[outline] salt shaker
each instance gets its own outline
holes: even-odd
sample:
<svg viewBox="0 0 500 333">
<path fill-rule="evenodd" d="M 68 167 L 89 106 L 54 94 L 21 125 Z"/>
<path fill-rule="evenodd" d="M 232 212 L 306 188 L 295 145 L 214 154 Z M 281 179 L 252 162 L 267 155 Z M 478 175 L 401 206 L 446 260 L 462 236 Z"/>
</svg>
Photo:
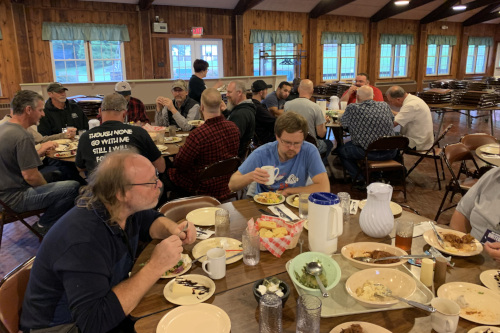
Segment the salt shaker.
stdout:
<svg viewBox="0 0 500 333">
<path fill-rule="evenodd" d="M 274 294 L 266 294 L 261 297 L 259 308 L 259 333 L 282 333 L 282 301 L 280 297 Z"/>
<path fill-rule="evenodd" d="M 447 265 L 447 261 L 445 258 L 441 257 L 437 257 L 436 260 L 435 264 L 434 285 L 435 290 L 436 294 L 440 286 L 444 284 L 446 280 Z"/>
<path fill-rule="evenodd" d="M 420 280 L 426 287 L 432 287 L 433 280 L 433 276 L 434 272 L 433 269 L 434 264 L 433 260 L 432 260 L 428 258 L 423 258 L 425 259 L 422 259 L 421 267 Z"/>
</svg>

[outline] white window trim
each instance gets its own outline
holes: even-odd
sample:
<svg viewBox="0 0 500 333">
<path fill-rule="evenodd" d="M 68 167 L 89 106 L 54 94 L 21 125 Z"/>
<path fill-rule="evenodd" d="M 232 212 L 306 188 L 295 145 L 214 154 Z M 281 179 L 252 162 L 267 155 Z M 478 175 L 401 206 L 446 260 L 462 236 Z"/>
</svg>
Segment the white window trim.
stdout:
<svg viewBox="0 0 500 333">
<path fill-rule="evenodd" d="M 473 67 L 473 71 L 471 72 L 467 72 L 467 65 L 465 69 L 465 74 L 485 74 L 486 72 L 486 60 L 485 62 L 484 71 L 480 72 L 476 72 L 477 62 L 477 54 L 479 46 L 485 46 L 485 57 L 486 59 L 489 51 L 489 46 L 483 45 L 474 45 L 473 64 L 472 69 Z M 469 56 L 468 51 L 466 57 L 468 57 Z"/>
<path fill-rule="evenodd" d="M 169 38 L 169 50 L 170 74 L 171 78 L 174 79 L 173 75 L 174 69 L 172 58 L 172 49 L 173 45 L 191 45 L 191 66 L 190 68 L 193 75 L 194 71 L 192 65 L 196 59 L 202 59 L 201 54 L 201 49 L 200 52 L 197 48 L 197 45 L 200 46 L 204 44 L 217 44 L 221 54 L 218 54 L 218 59 L 217 61 L 219 70 L 216 78 L 220 78 L 224 77 L 223 54 L 223 43 L 222 39 L 199 39 L 173 38 Z M 210 79 L 214 79 L 211 76 Z"/>
<path fill-rule="evenodd" d="M 328 80 L 341 81 L 342 79 L 342 60 L 341 53 L 342 45 L 351 45 L 349 44 L 332 44 L 328 43 L 330 44 L 323 44 L 323 60 L 325 59 L 324 52 L 325 45 L 337 45 L 337 66 L 338 70 L 337 74 L 337 78 L 333 79 L 326 79 Z M 355 78 L 357 71 L 357 67 L 359 62 L 358 59 L 358 49 L 359 45 L 355 45 L 355 54 L 354 58 L 355 62 L 354 77 L 351 79 L 355 79 Z M 322 69 L 322 80 L 326 80 L 324 78 L 325 73 L 324 72 L 324 66 Z M 347 58 L 352 58 L 350 57 L 344 57 Z M 329 58 L 327 59 L 331 59 L 333 58 Z"/>
<path fill-rule="evenodd" d="M 396 45 L 391 45 L 391 54 L 390 58 L 392 59 L 391 63 L 390 72 L 390 76 L 380 76 L 380 59 L 382 58 L 381 54 L 381 50 L 380 50 L 378 74 L 378 78 L 380 79 L 399 78 L 403 78 L 408 77 L 409 52 L 410 46 L 411 45 L 403 44 L 394 44 Z M 406 54 L 404 57 L 400 56 L 396 56 L 399 58 L 406 58 L 405 75 L 397 76 L 394 75 L 394 70 L 396 62 L 395 50 L 397 45 L 406 45 Z M 388 44 L 383 44 L 386 45 Z M 386 58 L 388 57 L 383 57 Z"/>
<path fill-rule="evenodd" d="M 436 72 L 433 74 L 427 74 L 426 72 L 425 76 L 443 76 L 450 75 L 451 61 L 452 60 L 453 46 L 449 45 L 449 56 L 447 56 L 448 60 L 447 73 L 439 74 L 439 64 L 440 66 L 442 56 L 441 55 L 442 48 L 440 48 L 444 45 L 436 45 L 436 56 L 434 56 L 435 60 L 435 68 Z M 430 57 L 427 50 L 427 61 L 429 57 Z M 436 44 L 432 44 L 430 45 L 434 45 Z"/>
<path fill-rule="evenodd" d="M 90 63 L 90 69 L 92 76 L 88 76 L 93 79 L 93 82 L 113 82 L 116 80 L 104 81 L 95 81 L 94 63 L 94 59 L 93 54 L 91 51 L 90 41 L 86 42 L 85 41 L 86 49 L 86 54 L 89 55 Z M 125 61 L 124 52 L 124 47 L 123 42 L 120 42 L 120 52 L 122 56 L 121 60 L 122 66 L 122 80 L 119 81 L 126 81 Z M 115 61 L 118 59 L 99 59 L 103 61 L 110 60 Z M 88 54 L 87 52 L 88 49 Z"/>
</svg>

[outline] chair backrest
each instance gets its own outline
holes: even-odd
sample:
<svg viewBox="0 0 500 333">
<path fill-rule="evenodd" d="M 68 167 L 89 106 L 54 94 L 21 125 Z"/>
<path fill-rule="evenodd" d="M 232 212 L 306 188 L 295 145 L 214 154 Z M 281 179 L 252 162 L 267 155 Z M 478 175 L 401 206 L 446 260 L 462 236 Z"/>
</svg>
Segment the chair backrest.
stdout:
<svg viewBox="0 0 500 333">
<path fill-rule="evenodd" d="M 236 156 L 228 159 L 219 161 L 212 164 L 208 166 L 199 174 L 198 178 L 198 182 L 200 183 L 211 179 L 220 177 L 230 175 L 237 171 L 238 168 L 241 164 L 241 159 Z"/>
<path fill-rule="evenodd" d="M 318 145 L 317 146 L 317 141 L 315 137 L 313 137 L 309 132 L 304 140 L 312 144 L 317 147 Z"/>
<path fill-rule="evenodd" d="M 16 333 L 19 331 L 19 322 L 21 309 L 33 262 L 36 257 L 32 257 L 9 273 L 0 281 L 0 321 L 7 332 Z"/>
<path fill-rule="evenodd" d="M 367 156 L 369 151 L 395 150 L 404 151 L 408 148 L 409 140 L 406 136 L 384 136 L 374 141 L 367 147 L 366 152 Z"/>
<path fill-rule="evenodd" d="M 468 134 L 462 137 L 460 141 L 462 143 L 470 150 L 475 150 L 479 147 L 483 145 L 493 143 L 497 143 L 497 142 L 496 138 L 491 135 L 484 133 L 476 133 L 474 134 Z"/>
<path fill-rule="evenodd" d="M 176 222 L 184 219 L 189 212 L 195 209 L 206 207 L 212 207 L 217 206 L 221 204 L 217 199 L 209 196 L 193 196 L 170 201 L 166 203 L 161 207 L 159 208 L 159 212 L 163 214 L 168 218 Z"/>
<path fill-rule="evenodd" d="M 473 155 L 469 149 L 462 143 L 456 143 L 452 144 L 449 144 L 444 147 L 442 152 L 444 160 L 447 166 L 454 181 L 458 181 L 462 173 L 465 173 L 462 167 L 463 162 L 468 161 L 472 161 L 477 171 L 479 168 L 475 160 Z M 457 175 L 453 170 L 453 164 L 461 162 L 461 166 Z"/>
</svg>

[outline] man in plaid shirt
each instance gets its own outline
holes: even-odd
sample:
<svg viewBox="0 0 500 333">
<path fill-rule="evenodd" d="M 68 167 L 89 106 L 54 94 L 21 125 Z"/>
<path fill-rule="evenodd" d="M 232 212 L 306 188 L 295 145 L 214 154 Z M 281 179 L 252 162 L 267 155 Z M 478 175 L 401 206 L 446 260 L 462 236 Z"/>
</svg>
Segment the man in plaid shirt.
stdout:
<svg viewBox="0 0 500 333">
<path fill-rule="evenodd" d="M 147 116 L 143 102 L 138 99 L 131 96 L 131 86 L 125 81 L 120 81 L 115 86 L 115 92 L 119 93 L 119 94 L 123 95 L 128 102 L 128 107 L 126 117 L 126 122 L 131 122 L 138 123 L 136 122 L 145 123 L 151 123 Z"/>
</svg>

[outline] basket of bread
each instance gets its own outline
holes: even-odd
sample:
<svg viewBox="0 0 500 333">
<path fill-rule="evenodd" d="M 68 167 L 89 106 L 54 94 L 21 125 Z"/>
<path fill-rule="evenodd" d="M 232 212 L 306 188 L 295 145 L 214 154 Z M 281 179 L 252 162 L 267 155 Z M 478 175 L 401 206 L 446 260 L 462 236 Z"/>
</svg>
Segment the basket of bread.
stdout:
<svg viewBox="0 0 500 333">
<path fill-rule="evenodd" d="M 302 231 L 305 220 L 301 220 L 293 223 L 289 223 L 280 218 L 264 215 L 256 220 L 254 224 L 258 231 L 260 236 L 260 251 L 269 251 L 274 255 L 278 257 L 287 249 L 291 249 L 296 247 L 299 238 Z"/>
</svg>

